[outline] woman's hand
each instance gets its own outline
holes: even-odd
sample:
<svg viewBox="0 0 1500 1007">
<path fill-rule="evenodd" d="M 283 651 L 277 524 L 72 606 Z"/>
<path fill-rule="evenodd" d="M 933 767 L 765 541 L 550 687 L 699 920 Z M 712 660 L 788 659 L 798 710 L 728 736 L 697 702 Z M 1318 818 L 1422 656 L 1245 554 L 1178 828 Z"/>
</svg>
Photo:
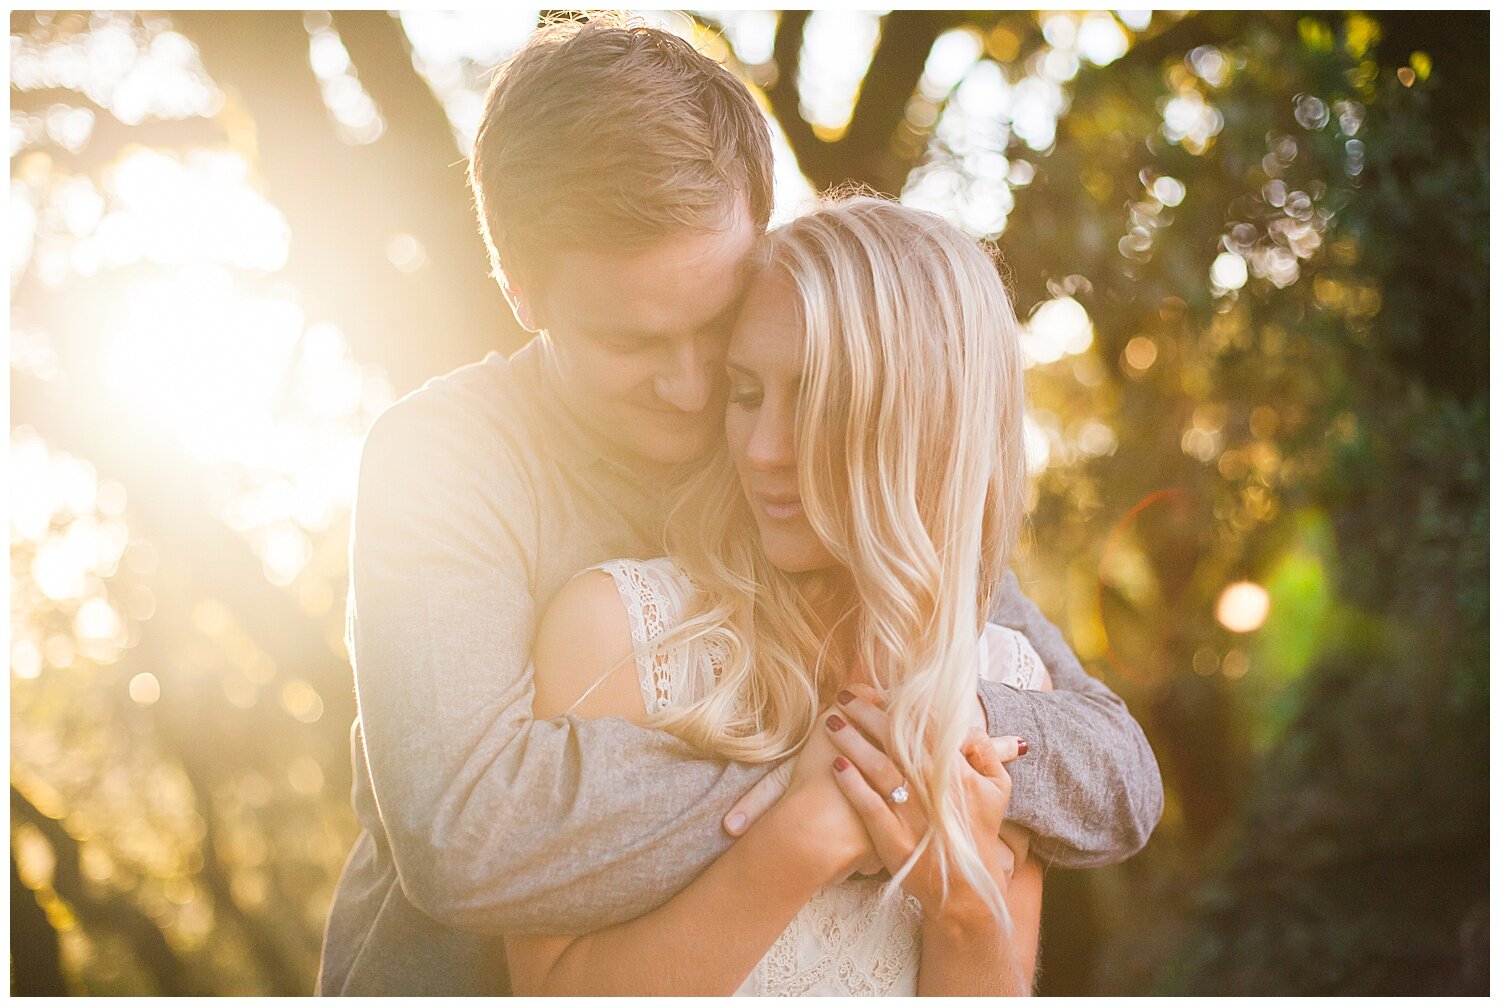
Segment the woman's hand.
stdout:
<svg viewBox="0 0 1500 1007">
<path fill-rule="evenodd" d="M 857 685 L 839 696 L 839 711 L 825 717 L 825 734 L 842 755 L 834 761 L 834 778 L 845 797 L 858 814 L 884 866 L 893 875 L 906 863 L 928 829 L 927 813 L 913 793 L 904 803 L 892 803 L 890 794 L 907 784 L 896 764 L 884 753 L 889 739 L 889 723 L 873 688 Z M 968 807 L 970 832 L 990 866 L 1008 879 L 1013 862 L 998 837 L 1011 792 L 1010 779 L 1004 764 L 1025 752 L 1025 743 L 1018 738 L 990 739 L 977 729 L 969 734 L 960 748 L 966 760 L 957 767 Z M 927 848 L 903 881 L 903 888 L 922 902 L 925 912 L 936 917 L 945 910 L 940 867 L 933 849 Z M 962 884 L 962 876 L 949 870 L 950 893 Z"/>
</svg>

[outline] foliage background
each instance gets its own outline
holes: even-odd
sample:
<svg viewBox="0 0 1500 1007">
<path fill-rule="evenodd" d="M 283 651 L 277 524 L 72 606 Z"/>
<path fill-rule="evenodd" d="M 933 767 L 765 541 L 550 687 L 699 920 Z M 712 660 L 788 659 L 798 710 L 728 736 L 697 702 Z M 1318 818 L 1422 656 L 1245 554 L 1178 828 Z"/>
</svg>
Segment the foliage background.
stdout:
<svg viewBox="0 0 1500 1007">
<path fill-rule="evenodd" d="M 810 190 L 853 179 L 938 210 L 1000 243 L 1027 329 L 1034 512 L 1021 572 L 1088 666 L 1128 700 L 1161 759 L 1169 805 L 1146 852 L 1107 871 L 1049 873 L 1041 990 L 1052 993 L 1438 993 L 1488 990 L 1488 95 L 1488 14 L 893 12 L 883 15 L 707 12 L 655 16 L 695 39 L 759 89 L 781 136 L 783 214 Z M 336 13 L 13 13 L 11 23 L 11 982 L 15 993 L 309 993 L 329 897 L 353 835 L 348 750 L 352 697 L 341 623 L 348 506 L 360 437 L 379 409 L 432 376 L 520 340 L 489 280 L 463 182 L 463 156 L 487 70 L 525 39 L 537 15 Z"/>
</svg>

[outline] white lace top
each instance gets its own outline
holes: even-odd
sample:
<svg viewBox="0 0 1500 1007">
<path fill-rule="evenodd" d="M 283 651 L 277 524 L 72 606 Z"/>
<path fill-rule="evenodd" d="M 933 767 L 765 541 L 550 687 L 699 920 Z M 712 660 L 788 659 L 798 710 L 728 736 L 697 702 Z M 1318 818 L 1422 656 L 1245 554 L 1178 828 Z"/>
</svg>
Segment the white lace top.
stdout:
<svg viewBox="0 0 1500 1007">
<path fill-rule="evenodd" d="M 739 996 L 914 996 L 920 955 L 920 902 L 898 889 L 892 898 L 880 898 L 887 881 L 857 876 L 819 888 L 735 993 Z M 650 655 L 643 648 L 681 621 L 694 590 L 691 583 L 671 559 L 616 560 L 598 566 L 612 577 L 628 610 L 633 639 L 638 648 L 637 666 L 646 710 L 651 714 L 669 705 L 694 701 L 714 686 L 725 657 L 707 642 L 695 641 Z M 980 651 L 980 675 L 1022 689 L 1040 686 L 1042 663 L 1024 636 L 1008 629 L 988 624 Z M 976 700 L 976 724 L 984 721 Z"/>
</svg>

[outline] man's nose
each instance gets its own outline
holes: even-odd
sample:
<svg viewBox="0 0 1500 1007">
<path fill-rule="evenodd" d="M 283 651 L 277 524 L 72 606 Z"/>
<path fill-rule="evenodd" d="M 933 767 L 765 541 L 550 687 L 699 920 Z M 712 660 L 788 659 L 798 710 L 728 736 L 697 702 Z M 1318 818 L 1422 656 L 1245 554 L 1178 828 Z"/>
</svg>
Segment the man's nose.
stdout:
<svg viewBox="0 0 1500 1007">
<path fill-rule="evenodd" d="M 667 404 L 684 412 L 700 412 L 709 405 L 713 389 L 712 358 L 695 340 L 683 344 L 675 350 L 664 371 L 658 374 L 654 383 L 657 396 Z"/>
</svg>

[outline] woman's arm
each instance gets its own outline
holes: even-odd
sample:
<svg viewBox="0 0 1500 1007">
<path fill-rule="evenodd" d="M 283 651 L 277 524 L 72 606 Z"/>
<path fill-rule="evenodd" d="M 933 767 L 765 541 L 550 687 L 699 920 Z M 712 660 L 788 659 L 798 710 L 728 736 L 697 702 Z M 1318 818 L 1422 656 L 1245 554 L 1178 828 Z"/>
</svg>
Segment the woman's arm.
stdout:
<svg viewBox="0 0 1500 1007">
<path fill-rule="evenodd" d="M 932 848 L 921 854 L 902 884 L 923 903 L 923 943 L 918 975 L 918 995 L 1026 995 L 1031 989 L 1038 943 L 1041 890 L 1041 864 L 1029 855 L 1030 836 L 1005 820 L 1013 786 L 1005 764 L 1021 755 L 1017 738 L 991 739 L 976 727 L 963 744 L 959 775 L 969 813 L 968 829 L 986 869 L 1006 904 L 1009 926 L 997 920 L 979 891 L 951 869 L 946 884 Z M 840 709 L 851 723 L 835 717 L 825 722 L 843 756 L 833 766 L 842 791 L 859 813 L 888 870 L 895 874 L 915 853 L 918 841 L 928 828 L 927 816 L 916 800 L 897 805 L 885 798 L 902 776 L 884 751 L 889 742 L 889 724 L 880 695 L 868 686 L 854 685 L 840 695 Z"/>
<path fill-rule="evenodd" d="M 1030 995 L 1038 951 L 1042 887 L 1042 865 L 1036 858 L 1020 855 L 1011 866 L 1013 851 L 1000 839 L 981 839 L 978 844 L 990 873 L 1003 894 L 1011 925 L 1009 935 L 981 899 L 954 897 L 944 912 L 924 916 L 917 993 L 922 996 L 984 995 Z"/>
<path fill-rule="evenodd" d="M 977 837 L 976 844 L 992 878 L 1002 894 L 1010 921 L 1009 935 L 982 900 L 976 900 L 971 889 L 945 906 L 947 912 L 924 916 L 922 954 L 918 984 L 918 995 L 1026 995 L 1032 991 L 1038 951 L 1043 871 L 1042 861 L 1030 855 L 1031 833 L 1010 822 L 1008 813 L 997 838 Z M 981 747 L 982 743 L 965 750 L 972 768 L 1011 792 L 1008 771 L 994 743 Z M 1054 688 L 1049 672 L 1043 665 L 1032 690 L 1050 692 Z"/>
<path fill-rule="evenodd" d="M 829 880 L 823 852 L 786 840 L 795 823 L 776 821 L 782 815 L 773 811 L 684 890 L 643 917 L 578 937 L 505 937 L 506 952 L 514 992 L 518 995 L 731 995 L 820 885 Z"/>
<path fill-rule="evenodd" d="M 998 832 L 974 837 L 987 871 L 1004 899 L 1008 921 L 999 921 L 978 893 L 958 877 L 941 907 L 922 917 L 922 959 L 916 977 L 916 992 L 923 996 L 991 995 L 996 996 L 1023 996 L 1031 994 L 1037 967 L 1037 945 L 1041 938 L 1041 861 L 1031 855 L 1031 834 L 1005 820 Z M 975 733 L 962 747 L 971 768 L 993 786 L 1002 807 L 1010 803 L 1011 781 L 996 745 Z"/>
<path fill-rule="evenodd" d="M 965 741 L 958 775 L 969 817 L 967 827 L 986 870 L 1004 900 L 1015 925 L 1009 928 L 995 917 L 981 892 L 949 864 L 946 879 L 936 850 L 930 845 L 919 853 L 919 845 L 929 828 L 927 814 L 915 796 L 897 804 L 886 797 L 902 781 L 900 772 L 878 744 L 888 744 L 889 723 L 872 690 L 851 685 L 859 696 L 841 694 L 840 711 L 850 719 L 834 718 L 827 725 L 842 756 L 835 761 L 833 773 L 847 799 L 860 815 L 886 868 L 894 875 L 911 861 L 901 885 L 921 902 L 923 942 L 917 982 L 918 995 L 1022 995 L 1030 992 L 1040 908 L 1040 870 L 1025 853 L 1025 841 L 1005 842 L 1004 808 L 1010 797 L 1010 781 L 995 742 L 976 728 Z M 1007 757 L 1015 757 L 1018 739 L 1003 739 Z"/>
<path fill-rule="evenodd" d="M 642 917 L 581 936 L 506 936 L 505 944 L 514 992 L 520 995 L 609 994 L 668 995 L 732 994 L 819 886 L 841 875 L 867 844 L 862 826 L 823 772 L 794 782 L 788 797 L 682 891 Z M 571 582 L 558 595 L 541 624 L 534 652 L 537 718 L 556 716 L 568 710 L 586 717 L 618 716 L 641 724 L 646 708 L 633 661 L 628 619 L 617 591 L 607 574 L 587 574 Z M 824 749 L 822 765 L 833 759 L 831 745 L 814 735 Z"/>
</svg>

